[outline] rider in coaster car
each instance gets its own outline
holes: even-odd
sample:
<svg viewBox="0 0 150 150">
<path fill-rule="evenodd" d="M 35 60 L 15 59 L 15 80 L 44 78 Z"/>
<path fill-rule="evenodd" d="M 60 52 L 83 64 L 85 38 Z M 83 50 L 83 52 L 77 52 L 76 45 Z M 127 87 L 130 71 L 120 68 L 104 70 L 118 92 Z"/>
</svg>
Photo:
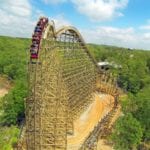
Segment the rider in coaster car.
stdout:
<svg viewBox="0 0 150 150">
<path fill-rule="evenodd" d="M 33 59 L 37 59 L 38 58 L 38 54 L 35 54 L 31 53 L 31 58 Z"/>
<path fill-rule="evenodd" d="M 44 28 L 44 23 L 43 22 L 39 22 L 38 21 L 37 26 L 41 27 L 42 31 Z"/>
<path fill-rule="evenodd" d="M 41 35 L 39 34 L 33 34 L 32 37 L 32 41 L 35 40 L 40 41 L 41 37 Z"/>
<path fill-rule="evenodd" d="M 42 27 L 38 26 L 36 26 L 35 31 L 36 32 L 40 32 L 41 34 L 42 30 Z"/>
<path fill-rule="evenodd" d="M 31 47 L 30 51 L 32 52 L 30 53 L 34 53 L 34 54 L 38 52 L 39 46 L 38 44 L 32 44 Z"/>
<path fill-rule="evenodd" d="M 39 24 L 43 26 L 43 27 L 48 23 L 48 19 L 46 18 L 41 18 L 38 23 Z"/>
<path fill-rule="evenodd" d="M 40 32 L 34 32 L 34 37 L 36 37 L 40 38 L 41 40 L 42 33 Z M 37 39 L 38 38 L 36 38 L 36 39 Z"/>
<path fill-rule="evenodd" d="M 40 40 L 38 39 L 32 39 L 32 44 L 38 44 L 39 45 L 40 44 Z"/>
<path fill-rule="evenodd" d="M 48 18 L 43 18 L 43 21 L 46 25 L 48 22 Z"/>
</svg>

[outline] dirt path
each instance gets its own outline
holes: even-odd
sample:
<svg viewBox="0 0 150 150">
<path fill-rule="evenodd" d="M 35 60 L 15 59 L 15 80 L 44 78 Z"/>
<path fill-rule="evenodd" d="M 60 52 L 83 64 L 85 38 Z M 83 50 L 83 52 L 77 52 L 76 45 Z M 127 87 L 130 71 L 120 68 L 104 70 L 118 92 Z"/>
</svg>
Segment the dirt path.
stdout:
<svg viewBox="0 0 150 150">
<path fill-rule="evenodd" d="M 8 90 L 4 88 L 2 89 L 0 89 L 0 97 L 2 97 L 9 92 L 8 91 Z"/>
<path fill-rule="evenodd" d="M 98 144 L 97 149 L 100 150 L 114 150 L 111 144 L 110 146 L 105 139 L 102 139 L 98 141 Z"/>
<path fill-rule="evenodd" d="M 10 82 L 5 78 L 7 77 L 1 77 L 0 75 L 0 98 L 4 96 L 6 94 L 7 94 L 11 86 Z"/>
<path fill-rule="evenodd" d="M 107 95 L 96 93 L 94 96 L 94 101 L 89 107 L 81 116 L 81 117 L 74 122 L 74 135 L 70 136 L 68 136 L 68 150 L 77 150 L 89 134 L 101 119 L 106 114 L 109 112 L 113 105 L 114 99 L 112 96 L 108 95 Z"/>
</svg>

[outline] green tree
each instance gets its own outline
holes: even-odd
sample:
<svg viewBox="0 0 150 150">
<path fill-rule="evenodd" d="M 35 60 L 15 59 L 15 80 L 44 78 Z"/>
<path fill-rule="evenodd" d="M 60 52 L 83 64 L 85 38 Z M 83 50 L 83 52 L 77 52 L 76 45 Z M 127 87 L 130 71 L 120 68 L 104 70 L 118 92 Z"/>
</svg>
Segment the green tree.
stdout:
<svg viewBox="0 0 150 150">
<path fill-rule="evenodd" d="M 141 125 L 141 126 L 143 129 L 143 134 L 142 141 L 150 141 L 150 127 L 149 129 L 150 121 L 149 113 L 150 111 L 150 86 L 147 86 L 136 95 L 134 95 L 130 93 L 127 98 L 121 101 L 122 109 L 122 110 L 125 115 L 129 112 L 132 113 L 133 116 L 138 120 Z"/>
<path fill-rule="evenodd" d="M 150 119 L 149 115 L 150 111 L 150 85 L 149 87 L 145 87 L 142 91 L 139 92 L 135 98 L 136 98 L 135 103 L 136 101 L 136 107 L 137 107 L 136 111 L 133 112 L 133 116 L 140 122 L 143 129 L 144 129 L 143 134 L 144 134 L 143 137 L 143 141 L 150 141 Z"/>
<path fill-rule="evenodd" d="M 147 66 L 150 72 L 150 58 L 148 59 L 147 60 Z"/>
<path fill-rule="evenodd" d="M 125 115 L 119 118 L 115 125 L 114 131 L 113 132 L 111 136 L 111 138 L 114 143 L 114 148 L 117 150 L 132 150 L 132 149 L 137 147 L 141 140 L 142 136 L 142 129 L 140 123 L 130 114 L 126 114 L 128 115 Z"/>
<path fill-rule="evenodd" d="M 0 149 L 3 150 L 11 150 L 13 145 L 14 145 L 18 142 L 17 141 L 19 134 L 19 129 L 17 127 L 13 126 L 9 127 L 10 128 L 6 127 L 0 127 Z"/>
<path fill-rule="evenodd" d="M 1 122 L 3 125 L 7 125 L 16 124 L 18 120 L 22 120 L 21 119 L 24 115 L 24 99 L 27 95 L 27 87 L 25 83 L 26 82 L 21 81 L 17 81 L 14 88 L 4 97 L 2 101 L 3 101 L 2 107 L 3 109 L 3 115 L 1 117 Z"/>
</svg>

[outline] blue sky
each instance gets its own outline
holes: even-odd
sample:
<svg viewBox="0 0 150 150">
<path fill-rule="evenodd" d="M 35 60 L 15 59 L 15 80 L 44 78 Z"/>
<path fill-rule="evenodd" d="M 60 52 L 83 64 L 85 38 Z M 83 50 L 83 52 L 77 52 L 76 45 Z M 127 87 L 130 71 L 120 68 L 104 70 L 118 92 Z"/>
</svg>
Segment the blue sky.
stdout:
<svg viewBox="0 0 150 150">
<path fill-rule="evenodd" d="M 112 45 L 133 48 L 146 49 L 150 49 L 150 0 L 12 0 L 0 0 L 0 35 L 14 36 L 21 37 L 31 37 L 36 22 L 40 16 L 47 16 L 50 20 L 54 20 L 57 28 L 61 27 L 63 25 L 69 25 L 77 27 L 81 33 L 87 43 L 91 43 Z"/>
</svg>

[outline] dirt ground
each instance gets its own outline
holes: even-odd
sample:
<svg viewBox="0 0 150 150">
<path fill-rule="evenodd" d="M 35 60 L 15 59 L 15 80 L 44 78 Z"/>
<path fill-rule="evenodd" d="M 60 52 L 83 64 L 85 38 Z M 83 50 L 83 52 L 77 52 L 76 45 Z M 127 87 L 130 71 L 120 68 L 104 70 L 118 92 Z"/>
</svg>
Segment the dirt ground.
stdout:
<svg viewBox="0 0 150 150">
<path fill-rule="evenodd" d="M 114 150 L 112 146 L 113 145 L 108 144 L 106 140 L 104 139 L 102 139 L 98 141 L 98 144 L 97 149 L 100 150 Z"/>
<path fill-rule="evenodd" d="M 113 105 L 112 105 L 114 102 L 114 98 L 110 95 L 108 95 L 97 93 L 95 94 L 94 95 L 94 100 L 93 102 L 81 116 L 80 118 L 74 121 L 74 135 L 72 135 L 68 136 L 68 150 L 76 150 L 78 149 L 89 134 L 94 128 L 101 119 L 109 112 Z M 109 149 L 107 150 L 112 150 L 113 149 Z M 103 148 L 102 150 L 104 150 Z M 104 149 L 106 150 L 108 149 Z"/>
<path fill-rule="evenodd" d="M 4 89 L 0 89 L 0 97 L 2 97 L 6 94 L 8 93 L 8 89 L 2 88 Z"/>
<path fill-rule="evenodd" d="M 5 78 L 7 77 L 1 77 L 0 75 L 0 97 L 2 97 L 6 94 L 7 94 L 11 86 L 11 83 Z"/>
</svg>

